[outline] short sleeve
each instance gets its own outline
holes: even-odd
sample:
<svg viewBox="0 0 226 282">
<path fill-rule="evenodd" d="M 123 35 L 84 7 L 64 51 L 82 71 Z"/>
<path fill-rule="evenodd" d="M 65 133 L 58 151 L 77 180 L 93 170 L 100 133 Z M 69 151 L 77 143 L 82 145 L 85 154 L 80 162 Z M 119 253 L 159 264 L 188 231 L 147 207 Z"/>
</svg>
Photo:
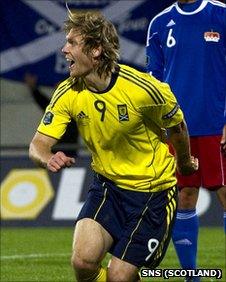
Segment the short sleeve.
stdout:
<svg viewBox="0 0 226 282">
<path fill-rule="evenodd" d="M 71 90 L 67 90 L 66 92 L 56 95 L 54 100 L 54 96 L 47 108 L 43 117 L 38 127 L 37 131 L 43 134 L 47 135 L 56 139 L 60 139 L 62 137 L 66 130 L 67 124 L 71 121 L 70 106 L 69 93 L 67 93 Z"/>
<path fill-rule="evenodd" d="M 177 101 L 168 84 L 164 83 L 158 82 L 155 84 L 161 96 L 161 102 L 155 104 L 153 103 L 149 103 L 150 98 L 148 97 L 148 93 L 146 93 L 146 99 L 145 97 L 146 102 L 143 101 L 143 105 L 140 108 L 140 110 L 144 116 L 144 117 L 147 122 L 151 121 L 157 124 L 159 127 L 164 128 L 168 128 L 176 125 L 182 122 L 183 118 L 184 118 L 183 113 Z"/>
</svg>

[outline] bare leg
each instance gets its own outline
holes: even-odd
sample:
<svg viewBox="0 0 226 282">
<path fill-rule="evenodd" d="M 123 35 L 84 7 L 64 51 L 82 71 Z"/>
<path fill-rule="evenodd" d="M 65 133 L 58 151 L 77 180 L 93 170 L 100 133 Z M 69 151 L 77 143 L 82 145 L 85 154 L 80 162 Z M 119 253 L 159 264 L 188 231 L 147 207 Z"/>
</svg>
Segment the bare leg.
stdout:
<svg viewBox="0 0 226 282">
<path fill-rule="evenodd" d="M 198 189 L 194 187 L 184 187 L 179 193 L 179 197 L 178 208 L 179 210 L 188 209 L 193 209 L 197 206 L 196 205 L 198 198 L 199 193 L 199 189 Z"/>
<path fill-rule="evenodd" d="M 110 265 L 108 269 L 107 281 L 110 282 L 123 282 L 127 281 L 131 282 L 135 282 L 139 281 L 138 270 L 139 269 L 135 266 L 127 262 L 121 260 L 115 257 L 112 257 L 112 259 Z"/>
<path fill-rule="evenodd" d="M 217 190 L 217 195 L 220 202 L 225 212 L 226 210 L 226 186 L 223 186 Z"/>
<path fill-rule="evenodd" d="M 100 270 L 101 262 L 111 245 L 113 241 L 112 237 L 110 235 L 100 224 L 93 220 L 88 218 L 86 218 L 77 222 L 75 229 L 74 235 L 73 246 L 72 263 L 77 281 L 94 281 Z"/>
</svg>

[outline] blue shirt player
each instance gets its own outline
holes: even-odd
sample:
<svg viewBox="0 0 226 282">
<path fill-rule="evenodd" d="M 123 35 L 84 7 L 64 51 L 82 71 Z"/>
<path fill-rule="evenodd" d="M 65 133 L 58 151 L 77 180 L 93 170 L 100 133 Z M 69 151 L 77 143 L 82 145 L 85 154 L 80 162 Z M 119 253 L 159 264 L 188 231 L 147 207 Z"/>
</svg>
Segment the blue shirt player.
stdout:
<svg viewBox="0 0 226 282">
<path fill-rule="evenodd" d="M 178 185 L 180 190 L 179 201 L 179 206 L 176 223 L 174 228 L 173 239 L 176 250 L 182 267 L 186 269 L 196 268 L 196 262 L 198 227 L 198 218 L 195 209 L 198 197 L 199 187 L 204 187 L 210 190 L 215 190 L 224 209 L 224 224 L 226 233 L 226 159 L 221 150 L 225 152 L 226 120 L 224 114 L 225 110 L 226 88 L 226 5 L 218 1 L 212 0 L 179 0 L 154 17 L 150 23 L 148 30 L 146 51 L 147 55 L 147 70 L 159 80 L 169 83 L 185 115 L 189 131 L 192 154 L 199 159 L 199 170 L 191 176 L 184 176 L 178 175 Z"/>
</svg>

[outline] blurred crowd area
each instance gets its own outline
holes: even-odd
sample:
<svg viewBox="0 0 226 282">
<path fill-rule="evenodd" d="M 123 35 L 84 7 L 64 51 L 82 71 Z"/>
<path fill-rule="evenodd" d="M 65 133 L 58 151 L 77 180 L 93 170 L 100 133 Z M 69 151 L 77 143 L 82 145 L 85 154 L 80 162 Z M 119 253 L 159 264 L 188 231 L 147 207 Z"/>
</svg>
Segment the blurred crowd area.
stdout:
<svg viewBox="0 0 226 282">
<path fill-rule="evenodd" d="M 13 146 L 14 147 L 24 146 L 28 146 L 40 120 L 43 114 L 43 110 L 39 106 L 34 100 L 30 92 L 30 90 L 24 82 L 19 82 L 5 79 L 1 79 L 0 83 L 1 97 L 1 147 Z M 50 98 L 52 92 L 52 88 L 46 87 L 40 87 L 45 95 Z"/>
<path fill-rule="evenodd" d="M 5 79 L 0 79 L 1 103 L 1 122 L 0 126 L 1 130 L 1 147 L 2 153 L 7 152 L 5 153 L 14 152 L 16 153 L 23 152 L 27 155 L 27 150 L 30 142 L 44 113 L 45 108 L 51 98 L 54 88 L 41 86 L 36 83 L 37 76 L 30 74 L 26 74 L 23 82 L 21 82 Z M 70 131 L 65 138 L 58 146 L 66 150 L 78 152 L 78 147 L 82 153 L 87 153 L 76 129 L 76 124 L 73 130 L 74 130 L 74 136 Z"/>
</svg>

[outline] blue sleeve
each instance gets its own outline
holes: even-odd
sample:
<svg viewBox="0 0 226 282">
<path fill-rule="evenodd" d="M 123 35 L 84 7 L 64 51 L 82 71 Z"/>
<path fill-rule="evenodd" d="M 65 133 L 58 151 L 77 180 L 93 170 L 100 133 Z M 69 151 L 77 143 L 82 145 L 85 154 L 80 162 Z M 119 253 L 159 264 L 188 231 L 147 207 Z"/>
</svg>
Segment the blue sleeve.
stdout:
<svg viewBox="0 0 226 282">
<path fill-rule="evenodd" d="M 159 38 L 159 33 L 157 29 L 154 29 L 154 24 L 151 22 L 148 29 L 147 38 L 146 52 L 147 66 L 147 72 L 152 74 L 155 77 L 161 81 L 163 81 L 164 62 L 164 58 L 161 44 Z"/>
</svg>

